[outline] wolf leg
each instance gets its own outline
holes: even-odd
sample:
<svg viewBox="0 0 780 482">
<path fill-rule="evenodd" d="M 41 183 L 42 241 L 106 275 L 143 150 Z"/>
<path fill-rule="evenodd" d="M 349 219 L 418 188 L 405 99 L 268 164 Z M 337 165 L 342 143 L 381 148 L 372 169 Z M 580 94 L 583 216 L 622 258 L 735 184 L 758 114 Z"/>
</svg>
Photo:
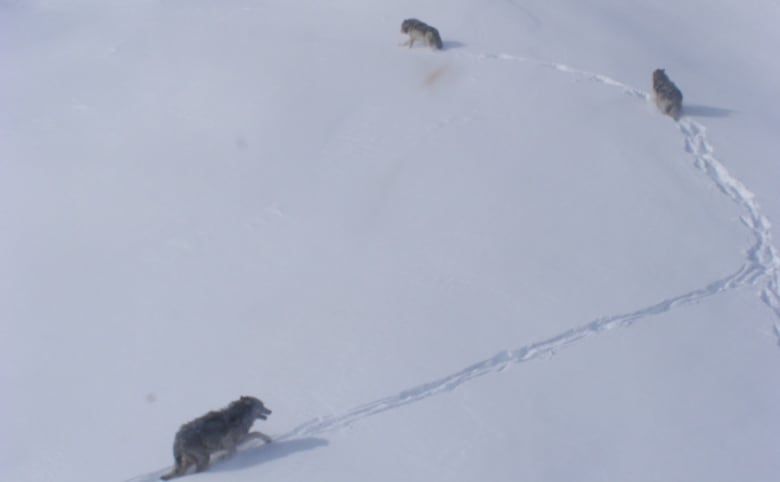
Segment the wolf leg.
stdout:
<svg viewBox="0 0 780 482">
<path fill-rule="evenodd" d="M 679 121 L 681 108 L 676 105 L 673 105 L 669 112 L 669 114 L 675 121 Z"/>
<path fill-rule="evenodd" d="M 182 474 L 178 474 L 176 469 L 175 468 L 170 472 L 160 477 L 161 480 L 169 480 L 176 477 L 180 476 Z"/>
<path fill-rule="evenodd" d="M 184 455 L 179 453 L 175 454 L 175 463 L 173 469 L 169 473 L 159 477 L 163 480 L 169 480 L 184 475 L 192 464 L 192 460 Z"/>
<path fill-rule="evenodd" d="M 163 480 L 169 480 L 174 478 L 179 477 L 185 474 L 189 465 L 181 465 L 177 463 L 174 467 L 172 471 L 160 477 Z"/>
<path fill-rule="evenodd" d="M 194 459 L 195 457 L 196 472 L 200 472 L 204 471 L 208 468 L 210 460 L 210 455 L 206 452 L 195 452 L 193 455 Z"/>
</svg>

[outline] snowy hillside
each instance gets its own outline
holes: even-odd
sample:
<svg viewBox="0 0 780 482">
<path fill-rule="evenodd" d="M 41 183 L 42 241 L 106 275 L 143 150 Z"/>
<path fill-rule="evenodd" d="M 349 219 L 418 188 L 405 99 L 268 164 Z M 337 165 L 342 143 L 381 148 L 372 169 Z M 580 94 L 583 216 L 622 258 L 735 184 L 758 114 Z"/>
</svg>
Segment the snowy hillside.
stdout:
<svg viewBox="0 0 780 482">
<path fill-rule="evenodd" d="M 274 412 L 256 428 L 276 438 L 270 446 L 251 446 L 188 481 L 599 481 L 776 481 L 780 470 L 780 260 L 775 223 L 780 223 L 780 98 L 777 94 L 780 5 L 776 2 L 678 1 L 407 0 L 0 0 L 0 379 L 4 388 L 0 421 L 0 481 L 152 481 L 172 464 L 171 445 L 179 425 L 245 394 L 260 397 Z M 651 72 L 663 67 L 684 93 L 684 117 L 678 122 L 660 114 L 649 97 Z M 400 22 L 409 16 L 424 19 L 442 32 L 444 51 L 401 47 Z"/>
</svg>

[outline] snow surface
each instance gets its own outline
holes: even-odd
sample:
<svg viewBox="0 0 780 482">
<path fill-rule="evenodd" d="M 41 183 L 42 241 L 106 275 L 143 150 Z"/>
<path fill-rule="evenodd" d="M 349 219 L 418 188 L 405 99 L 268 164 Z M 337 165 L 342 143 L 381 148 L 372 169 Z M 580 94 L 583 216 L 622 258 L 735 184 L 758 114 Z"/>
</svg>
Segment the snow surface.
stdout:
<svg viewBox="0 0 780 482">
<path fill-rule="evenodd" d="M 0 0 L 0 381 L 0 481 L 150 481 L 170 465 L 172 437 L 180 424 L 245 394 L 262 398 L 275 413 L 257 427 L 277 439 L 269 446 L 252 446 L 187 481 L 460 481 L 493 480 L 584 481 L 777 481 L 780 473 L 780 261 L 771 220 L 780 220 L 780 98 L 777 94 L 780 5 L 776 2 L 676 1 L 365 0 Z M 685 116 L 678 124 L 657 112 L 648 94 L 651 72 L 663 67 L 685 94 Z M 446 49 L 401 48 L 400 21 L 415 16 L 440 28 Z"/>
</svg>

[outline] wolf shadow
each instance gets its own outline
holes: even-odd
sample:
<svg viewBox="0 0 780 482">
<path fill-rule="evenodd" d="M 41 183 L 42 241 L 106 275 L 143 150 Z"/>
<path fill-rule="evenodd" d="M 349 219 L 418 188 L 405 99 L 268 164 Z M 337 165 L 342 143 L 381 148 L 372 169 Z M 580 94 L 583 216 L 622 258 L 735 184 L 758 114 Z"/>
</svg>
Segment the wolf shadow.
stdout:
<svg viewBox="0 0 780 482">
<path fill-rule="evenodd" d="M 224 472 L 241 470 L 291 456 L 295 454 L 312 450 L 327 446 L 329 441 L 323 439 L 314 437 L 282 441 L 275 441 L 266 445 L 253 446 L 239 451 L 231 458 L 221 461 L 210 468 L 210 472 Z"/>
</svg>

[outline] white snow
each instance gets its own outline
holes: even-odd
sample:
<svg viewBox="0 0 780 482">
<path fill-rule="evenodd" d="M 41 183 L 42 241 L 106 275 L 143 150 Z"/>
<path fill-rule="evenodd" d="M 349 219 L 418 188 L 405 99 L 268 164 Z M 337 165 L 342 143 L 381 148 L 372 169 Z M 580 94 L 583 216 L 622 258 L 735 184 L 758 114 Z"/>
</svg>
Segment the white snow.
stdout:
<svg viewBox="0 0 780 482">
<path fill-rule="evenodd" d="M 172 464 L 172 439 L 180 424 L 245 394 L 262 398 L 274 413 L 255 427 L 277 439 L 270 446 L 252 446 L 187 481 L 465 481 L 486 480 L 591 481 L 776 481 L 780 472 L 780 258 L 776 238 L 780 212 L 780 98 L 777 94 L 780 5 L 776 2 L 617 1 L 467 0 L 333 0 L 0 0 L 0 431 L 0 481 L 151 481 Z M 677 123 L 657 111 L 649 94 L 651 72 L 663 67 L 684 93 L 685 116 Z M 401 48 L 400 22 L 414 16 L 439 28 L 446 49 Z"/>
</svg>

